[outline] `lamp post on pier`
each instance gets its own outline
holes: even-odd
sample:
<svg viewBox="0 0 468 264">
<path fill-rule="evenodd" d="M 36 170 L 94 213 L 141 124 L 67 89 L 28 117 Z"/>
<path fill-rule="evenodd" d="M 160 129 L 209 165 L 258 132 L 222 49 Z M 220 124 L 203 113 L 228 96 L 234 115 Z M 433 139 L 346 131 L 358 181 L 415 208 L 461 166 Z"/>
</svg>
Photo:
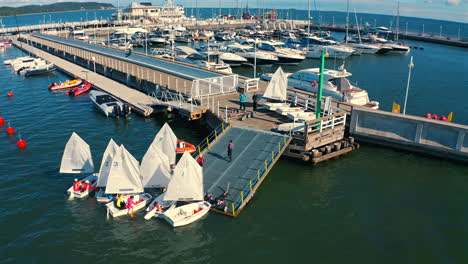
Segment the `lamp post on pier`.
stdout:
<svg viewBox="0 0 468 264">
<path fill-rule="evenodd" d="M 407 114 L 406 113 L 406 109 L 407 101 L 409 90 L 411 75 L 411 71 L 414 66 L 413 61 L 413 56 L 411 56 L 410 60 L 410 64 L 408 65 L 409 69 L 408 79 L 406 91 L 404 104 L 403 109 L 403 115 Z"/>
</svg>

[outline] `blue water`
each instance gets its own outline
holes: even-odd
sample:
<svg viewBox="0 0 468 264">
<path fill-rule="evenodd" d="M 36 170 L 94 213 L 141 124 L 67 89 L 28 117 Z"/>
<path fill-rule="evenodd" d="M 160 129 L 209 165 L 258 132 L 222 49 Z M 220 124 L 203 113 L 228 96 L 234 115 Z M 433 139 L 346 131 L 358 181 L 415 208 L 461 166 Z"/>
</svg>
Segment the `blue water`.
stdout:
<svg viewBox="0 0 468 264">
<path fill-rule="evenodd" d="M 3 17 L 2 21 L 5 27 L 11 27 L 40 24 L 44 23 L 74 22 L 98 19 L 110 19 L 117 10 L 109 10 L 74 11 L 70 12 L 54 13 L 23 15 L 14 17 Z M 468 24 L 448 21 L 408 17 L 400 17 L 400 32 L 407 32 L 421 33 L 424 26 L 424 34 L 430 35 L 439 36 L 442 26 L 442 36 L 458 37 L 459 33 L 462 38 L 468 38 Z M 333 11 L 311 11 L 312 22 L 316 24 L 326 25 L 334 23 L 337 24 L 346 24 L 346 13 Z M 396 23 L 395 16 L 361 13 L 357 13 L 359 24 L 363 26 L 366 22 L 370 24 L 375 24 L 395 29 Z M 194 8 L 185 8 L 185 12 L 187 16 L 192 16 L 204 19 L 218 16 L 220 12 L 218 8 L 199 8 L 198 11 Z M 308 10 L 293 10 L 278 9 L 278 18 L 283 19 L 289 19 L 306 20 L 308 15 Z M 225 15 L 230 14 L 234 15 L 238 14 L 237 9 L 229 8 L 222 8 L 221 13 Z M 251 8 L 250 12 L 252 15 L 264 13 L 261 9 Z M 353 13 L 350 18 L 350 24 L 356 24 Z M 271 9 L 265 9 L 266 12 Z"/>
<path fill-rule="evenodd" d="M 366 145 L 345 156 L 313 167 L 295 160 L 281 159 L 273 169 L 252 200 L 239 217 L 231 218 L 210 212 L 207 217 L 189 226 L 175 229 L 160 219 L 144 220 L 142 212 L 133 217 L 106 220 L 105 206 L 92 199 L 68 201 L 64 194 L 75 176 L 58 174 L 63 148 L 71 133 L 75 130 L 91 147 L 96 168 L 100 163 L 102 154 L 110 138 L 123 145 L 140 161 L 163 122 L 169 122 L 178 137 L 196 144 L 209 133 L 200 122 L 189 122 L 177 116 L 159 115 L 149 118 L 133 115 L 127 120 L 107 118 L 94 109 L 88 95 L 70 99 L 64 92 L 51 93 L 46 87 L 50 82 L 67 79 L 61 72 L 26 79 L 13 73 L 8 66 L 0 64 L 0 78 L 4 84 L 0 90 L 0 113 L 18 132 L 14 135 L 6 135 L 5 127 L 0 127 L 0 170 L 2 174 L 0 193 L 2 208 L 0 212 L 0 263 L 283 263 L 426 263 L 467 263 L 468 227 L 468 165 L 411 153 Z M 426 48 L 411 53 L 416 59 L 407 111 L 413 114 L 455 112 L 455 122 L 468 124 L 466 65 L 466 49 L 426 43 L 411 43 Z M 351 80 L 368 90 L 372 99 L 380 101 L 383 109 L 388 110 L 392 101 L 402 101 L 406 84 L 408 56 L 371 56 L 351 57 L 345 64 L 352 74 Z M 9 48 L 0 53 L 0 61 L 23 55 L 17 48 Z M 306 60 L 302 65 L 284 69 L 291 72 L 305 67 L 318 67 L 318 61 Z M 28 143 L 27 150 L 19 151 L 15 144 L 20 134 Z M 338 67 L 342 62 L 329 60 L 327 68 Z M 252 74 L 250 68 L 238 68 L 238 72 Z M 5 95 L 12 90 L 16 96 L 9 98 Z"/>
</svg>

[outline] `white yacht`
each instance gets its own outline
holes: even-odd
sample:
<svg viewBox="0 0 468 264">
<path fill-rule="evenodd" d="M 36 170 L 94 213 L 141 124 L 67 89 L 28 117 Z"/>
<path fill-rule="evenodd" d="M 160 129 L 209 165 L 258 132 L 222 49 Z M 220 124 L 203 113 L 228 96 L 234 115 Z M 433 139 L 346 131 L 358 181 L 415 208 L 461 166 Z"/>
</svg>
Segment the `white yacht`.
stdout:
<svg viewBox="0 0 468 264">
<path fill-rule="evenodd" d="M 301 63 L 305 59 L 304 52 L 297 50 L 289 48 L 283 48 L 284 43 L 280 42 L 274 42 L 268 41 L 270 42 L 257 42 L 257 50 L 274 55 L 278 57 L 278 64 L 284 64 L 297 65 Z"/>
<path fill-rule="evenodd" d="M 174 56 L 174 60 L 194 65 L 198 67 L 203 68 L 210 70 L 222 72 L 227 73 L 232 73 L 232 70 L 229 64 L 223 63 L 219 57 L 219 54 L 210 54 L 209 56 L 198 52 L 193 53 L 188 55 L 178 55 Z"/>
<path fill-rule="evenodd" d="M 344 69 L 339 71 L 325 69 L 324 73 L 323 94 L 325 96 L 331 96 L 339 100 L 353 104 L 364 106 L 374 109 L 378 109 L 379 103 L 375 101 L 370 101 L 367 91 L 364 90 L 351 84 L 347 77 L 353 75 Z M 316 93 L 318 89 L 319 75 L 320 68 L 311 68 L 298 71 L 292 74 L 290 73 L 286 73 L 288 80 L 288 86 L 307 91 Z M 268 81 L 272 78 L 272 74 L 264 74 L 261 78 Z"/>
<path fill-rule="evenodd" d="M 341 45 L 337 42 L 333 40 L 330 40 L 314 36 L 312 36 L 306 39 L 306 46 L 308 40 L 309 42 L 308 49 L 306 53 L 306 57 L 316 59 L 321 57 L 322 50 L 326 50 L 326 57 L 340 59 L 344 59 L 348 57 L 353 54 L 354 50 L 353 48 Z"/>
<path fill-rule="evenodd" d="M 263 52 L 260 50 L 255 51 L 255 48 L 247 45 L 234 44 L 228 46 L 227 51 L 235 54 L 245 58 L 249 63 L 254 64 L 256 59 L 256 64 L 259 65 L 271 65 L 277 63 L 278 63 L 278 57 L 275 55 L 271 53 Z"/>
<path fill-rule="evenodd" d="M 55 65 L 51 63 L 47 62 L 39 64 L 38 64 L 28 67 L 24 68 L 24 69 L 19 71 L 19 74 L 22 75 L 27 76 L 31 76 L 38 75 L 55 71 L 56 69 Z"/>
</svg>

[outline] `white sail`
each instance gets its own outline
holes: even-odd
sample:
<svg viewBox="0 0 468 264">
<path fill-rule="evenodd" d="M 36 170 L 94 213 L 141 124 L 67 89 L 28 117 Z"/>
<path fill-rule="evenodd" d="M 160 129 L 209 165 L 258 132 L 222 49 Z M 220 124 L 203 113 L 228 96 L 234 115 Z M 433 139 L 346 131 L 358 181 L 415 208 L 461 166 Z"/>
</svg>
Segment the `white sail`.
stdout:
<svg viewBox="0 0 468 264">
<path fill-rule="evenodd" d="M 106 187 L 110 171 L 112 163 L 113 158 L 115 155 L 115 153 L 112 157 L 111 154 L 107 154 L 103 160 L 100 171 L 99 172 L 98 179 L 96 187 Z"/>
<path fill-rule="evenodd" d="M 264 97 L 272 99 L 281 100 L 283 101 L 287 99 L 287 90 L 288 80 L 286 76 L 281 67 L 279 67 L 272 77 L 271 81 L 270 81 L 266 90 L 263 96 Z"/>
<path fill-rule="evenodd" d="M 156 145 L 152 144 L 148 149 L 146 153 L 141 162 L 140 171 L 143 184 L 144 188 L 152 188 L 167 187 L 171 176 L 170 163 L 168 158 Z"/>
<path fill-rule="evenodd" d="M 161 149 L 164 154 L 166 154 L 169 159 L 170 164 L 175 164 L 176 156 L 176 152 L 177 138 L 176 136 L 170 127 L 166 122 L 161 129 L 157 134 L 151 145 L 155 145 L 158 149 Z"/>
<path fill-rule="evenodd" d="M 101 164 L 100 168 L 100 172 L 101 171 L 103 167 L 105 162 L 108 155 L 110 155 L 111 158 L 113 158 L 119 147 L 113 140 L 112 137 L 109 142 L 103 155 Z"/>
<path fill-rule="evenodd" d="M 94 173 L 94 167 L 91 153 L 89 145 L 74 132 L 73 132 L 71 136 L 66 145 L 62 158 L 61 162 L 60 173 Z"/>
<path fill-rule="evenodd" d="M 190 200 L 196 200 L 198 201 L 203 200 L 203 179 L 202 168 L 188 152 L 185 152 L 174 169 L 174 173 L 168 185 L 165 197 L 164 198 L 165 201 Z"/>
<path fill-rule="evenodd" d="M 122 194 L 131 193 L 136 193 L 143 192 L 143 186 L 141 180 L 137 161 L 135 165 L 136 159 L 127 151 L 122 144 L 117 151 L 112 161 L 108 177 L 105 193 L 118 193 Z"/>
</svg>

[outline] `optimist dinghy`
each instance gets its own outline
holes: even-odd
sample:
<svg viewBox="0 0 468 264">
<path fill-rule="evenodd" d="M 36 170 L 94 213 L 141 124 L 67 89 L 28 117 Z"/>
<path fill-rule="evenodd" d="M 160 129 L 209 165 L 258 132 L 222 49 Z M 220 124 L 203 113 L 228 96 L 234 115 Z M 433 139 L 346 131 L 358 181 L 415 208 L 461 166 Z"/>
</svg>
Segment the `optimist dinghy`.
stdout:
<svg viewBox="0 0 468 264">
<path fill-rule="evenodd" d="M 177 140 L 178 142 L 177 137 L 167 123 L 165 123 L 158 133 L 156 135 L 152 143 L 157 148 L 161 149 L 162 152 L 168 157 L 170 164 L 175 164 L 176 158 Z"/>
<path fill-rule="evenodd" d="M 158 142 L 153 142 L 148 149 L 148 150 L 143 158 L 140 168 L 141 175 L 143 184 L 145 188 L 165 188 L 167 187 L 171 177 L 171 171 L 169 159 L 166 154 L 163 153 L 158 146 Z M 148 212 L 144 219 L 148 219 L 147 220 L 154 216 L 157 212 L 156 207 L 160 208 L 161 212 L 166 210 L 171 207 L 175 205 L 175 201 L 163 201 L 164 193 L 155 198 L 150 205 L 146 210 Z"/>
<path fill-rule="evenodd" d="M 133 208 L 133 212 L 135 212 L 145 208 L 146 206 L 153 197 L 149 194 L 144 192 L 143 184 L 140 177 L 139 164 L 137 160 L 127 151 L 122 144 L 117 151 L 112 161 L 110 168 L 105 191 L 106 194 L 122 194 L 128 197 L 129 196 L 133 195 L 136 203 Z M 111 216 L 116 217 L 122 216 L 131 213 L 131 208 L 119 209 L 113 201 L 106 204 L 107 209 Z"/>
<path fill-rule="evenodd" d="M 77 174 L 94 174 L 88 176 L 81 180 L 82 181 L 89 180 L 91 187 L 94 187 L 96 185 L 97 177 L 94 173 L 94 167 L 91 153 L 89 145 L 74 132 L 73 132 L 65 147 L 61 162 L 60 173 Z M 89 188 L 85 191 L 74 191 L 72 185 L 67 191 L 71 200 L 75 197 L 80 198 L 84 198 L 88 196 L 93 190 Z"/>
<path fill-rule="evenodd" d="M 95 196 L 98 202 L 106 202 L 106 203 L 111 201 L 111 195 L 105 195 L 105 188 L 107 184 L 108 176 L 110 171 L 110 167 L 112 163 L 112 159 L 113 159 L 119 147 L 111 138 L 104 153 L 99 172 L 99 176 L 96 187 L 99 189 Z"/>
<path fill-rule="evenodd" d="M 165 201 L 194 201 L 194 202 L 180 206 L 172 207 L 159 215 L 174 227 L 184 226 L 192 223 L 198 220 L 204 216 L 209 212 L 211 205 L 207 202 L 203 201 L 203 177 L 202 168 L 188 152 L 185 152 L 174 169 L 174 173 L 168 185 L 167 190 L 162 200 Z"/>
</svg>

